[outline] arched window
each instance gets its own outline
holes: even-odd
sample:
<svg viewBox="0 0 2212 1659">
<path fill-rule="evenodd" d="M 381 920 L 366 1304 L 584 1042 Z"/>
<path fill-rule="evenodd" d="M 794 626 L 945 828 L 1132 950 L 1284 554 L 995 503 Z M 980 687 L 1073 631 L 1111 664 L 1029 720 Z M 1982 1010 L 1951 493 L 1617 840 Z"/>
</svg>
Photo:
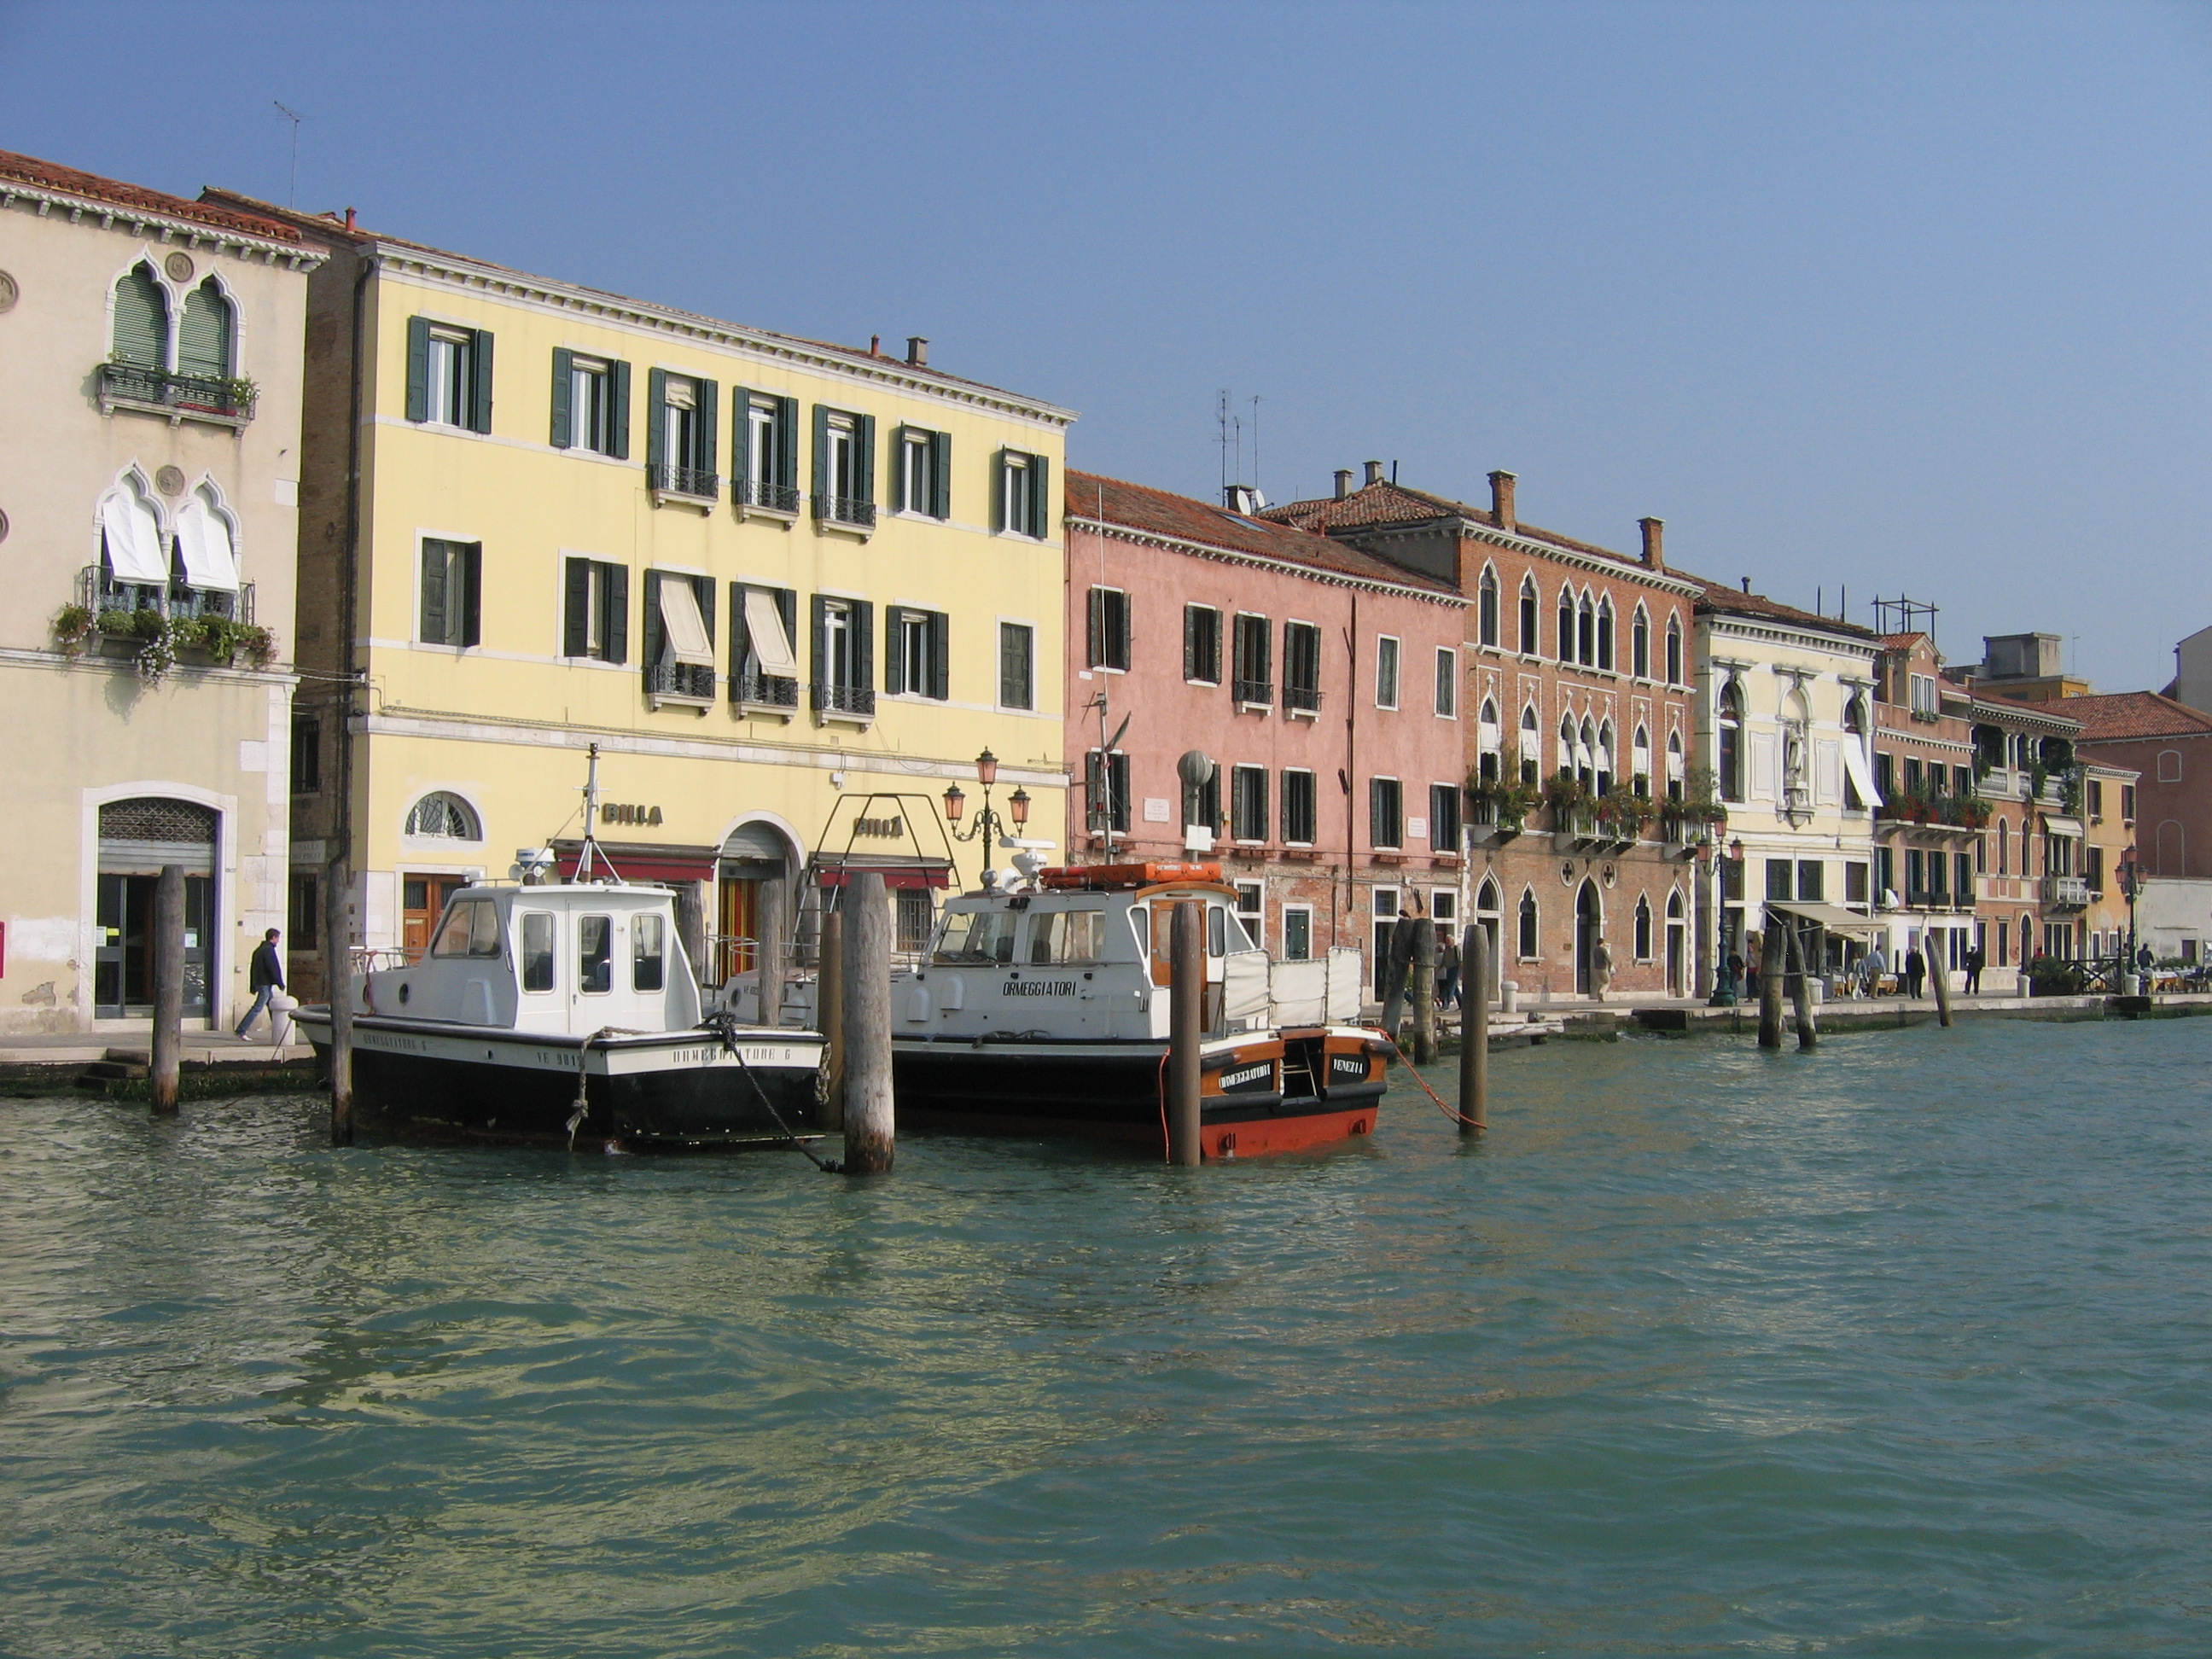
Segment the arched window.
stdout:
<svg viewBox="0 0 2212 1659">
<path fill-rule="evenodd" d="M 1745 698 L 1740 682 L 1730 680 L 1722 691 L 1717 723 L 1718 785 L 1723 800 L 1740 802 L 1745 799 L 1744 736 Z"/>
<path fill-rule="evenodd" d="M 1844 732 L 1863 735 L 1866 729 L 1866 710 L 1863 698 L 1855 694 L 1847 703 L 1844 712 L 1843 725 Z"/>
<path fill-rule="evenodd" d="M 1499 588 L 1494 568 L 1486 565 L 1482 572 L 1479 591 L 1479 642 L 1487 647 L 1499 645 Z"/>
<path fill-rule="evenodd" d="M 212 276 L 186 295 L 178 334 L 177 371 L 179 374 L 216 379 L 229 378 L 233 374 L 234 316 L 231 303 Z"/>
<path fill-rule="evenodd" d="M 1520 592 L 1519 610 L 1519 650 L 1524 654 L 1534 656 L 1541 654 L 1539 623 L 1540 599 L 1534 579 L 1532 575 L 1525 577 Z"/>
<path fill-rule="evenodd" d="M 1495 701 L 1486 697 L 1480 707 L 1478 723 L 1478 775 L 1483 780 L 1494 782 L 1498 780 L 1501 763 L 1499 750 L 1503 741 Z"/>
<path fill-rule="evenodd" d="M 1653 956 L 1653 917 L 1648 897 L 1639 895 L 1634 915 L 1634 954 L 1638 960 L 1650 960 Z"/>
<path fill-rule="evenodd" d="M 1601 597 L 1597 609 L 1596 627 L 1596 651 L 1595 665 L 1601 670 L 1612 671 L 1615 665 L 1614 613 L 1610 597 Z"/>
<path fill-rule="evenodd" d="M 1498 913 L 1502 907 L 1502 894 L 1494 879 L 1486 876 L 1477 895 L 1476 906 L 1478 913 L 1493 915 Z"/>
<path fill-rule="evenodd" d="M 1554 771 L 1577 775 L 1577 729 L 1571 715 L 1562 717 L 1559 731 L 1559 749 L 1558 764 Z"/>
<path fill-rule="evenodd" d="M 1612 788 L 1614 768 L 1614 730 L 1608 720 L 1598 731 L 1594 753 L 1596 772 L 1595 788 L 1598 793 L 1605 793 Z"/>
<path fill-rule="evenodd" d="M 1632 672 L 1638 678 L 1647 678 L 1650 677 L 1651 665 L 1649 615 L 1640 601 L 1637 606 L 1632 620 Z"/>
<path fill-rule="evenodd" d="M 1563 587 L 1559 596 L 1558 610 L 1559 631 L 1557 656 L 1559 662 L 1571 664 L 1576 660 L 1576 606 L 1573 593 L 1570 588 Z"/>
<path fill-rule="evenodd" d="M 405 823 L 405 833 L 410 836 L 481 842 L 484 836 L 476 814 L 466 802 L 453 793 L 441 791 L 424 795 L 410 811 Z"/>
<path fill-rule="evenodd" d="M 1539 726 L 1536 710 L 1533 703 L 1525 708 L 1520 726 L 1519 759 L 1521 779 L 1524 786 L 1536 783 L 1540 765 Z"/>
<path fill-rule="evenodd" d="M 1598 780 L 1597 735 L 1593 723 L 1585 717 L 1578 733 L 1576 756 L 1577 777 L 1586 789 L 1601 793 L 1602 787 Z"/>
<path fill-rule="evenodd" d="M 1577 614 L 1578 661 L 1584 666 L 1595 665 L 1595 609 L 1590 596 L 1585 592 L 1580 601 Z"/>
<path fill-rule="evenodd" d="M 1682 637 L 1679 616 L 1670 616 L 1668 627 L 1666 647 L 1666 678 L 1668 684 L 1678 685 L 1685 683 L 1683 670 Z"/>
<path fill-rule="evenodd" d="M 2008 826 L 2001 821 L 1996 827 L 1997 872 L 2000 875 L 2008 875 L 2010 866 L 2009 837 Z"/>
<path fill-rule="evenodd" d="M 1640 798 L 1648 799 L 1651 796 L 1651 759 L 1648 729 L 1640 722 L 1635 729 L 1632 753 L 1632 772 L 1635 793 Z"/>
<path fill-rule="evenodd" d="M 212 481 L 202 483 L 176 512 L 175 549 L 186 592 L 183 602 L 193 614 L 234 616 L 240 581 L 235 518 L 224 505 Z"/>
<path fill-rule="evenodd" d="M 1517 935 L 1517 955 L 1525 961 L 1534 959 L 1539 956 L 1538 909 L 1533 889 L 1525 888 L 1519 906 Z"/>
<path fill-rule="evenodd" d="M 102 546 L 100 609 L 162 610 L 170 577 L 170 563 L 161 516 L 145 478 L 134 468 L 131 468 L 100 502 L 99 514 Z"/>
<path fill-rule="evenodd" d="M 1685 902 L 1680 890 L 1673 890 L 1669 894 L 1667 904 L 1667 915 L 1670 921 L 1682 920 L 1685 915 Z"/>
<path fill-rule="evenodd" d="M 1680 735 L 1678 730 L 1669 733 L 1667 748 L 1667 775 L 1666 788 L 1668 799 L 1676 801 L 1683 800 L 1686 788 L 1686 769 L 1685 756 Z"/>
<path fill-rule="evenodd" d="M 2179 782 L 2182 778 L 2182 757 L 2180 751 L 2170 749 L 2160 751 L 2157 757 L 2157 780 L 2160 782 Z"/>
<path fill-rule="evenodd" d="M 116 361 L 158 370 L 168 368 L 169 311 L 167 297 L 149 264 L 141 262 L 118 281 L 114 295 L 112 354 Z"/>
</svg>

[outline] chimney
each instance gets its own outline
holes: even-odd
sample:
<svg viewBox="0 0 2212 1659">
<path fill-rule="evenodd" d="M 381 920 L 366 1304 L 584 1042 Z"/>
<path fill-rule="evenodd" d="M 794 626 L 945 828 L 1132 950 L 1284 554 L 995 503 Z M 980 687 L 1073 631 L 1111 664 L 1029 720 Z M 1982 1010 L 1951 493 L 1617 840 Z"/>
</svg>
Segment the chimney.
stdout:
<svg viewBox="0 0 2212 1659">
<path fill-rule="evenodd" d="M 1643 539 L 1642 563 L 1652 570 L 1665 570 L 1662 546 L 1663 520 L 1654 517 L 1645 517 L 1639 520 Z"/>
<path fill-rule="evenodd" d="M 355 207 L 349 206 L 345 209 L 344 227 L 349 232 L 356 229 L 356 216 Z"/>
<path fill-rule="evenodd" d="M 1364 481 L 1366 486 L 1372 486 L 1383 482 L 1383 463 L 1378 459 L 1370 459 L 1364 463 Z"/>
<path fill-rule="evenodd" d="M 1353 471 L 1350 469 L 1339 469 L 1334 471 L 1335 499 L 1340 501 L 1346 499 L 1352 491 Z"/>
<path fill-rule="evenodd" d="M 1516 530 L 1516 476 L 1509 471 L 1492 471 L 1488 476 L 1492 486 L 1493 517 L 1498 528 L 1510 532 Z"/>
<path fill-rule="evenodd" d="M 918 368 L 927 368 L 929 340 L 922 337 L 908 337 L 906 362 L 911 366 Z"/>
<path fill-rule="evenodd" d="M 1751 593 L 1750 578 L 1747 575 L 1741 578 L 1741 590 L 1744 594 L 1747 595 Z"/>
<path fill-rule="evenodd" d="M 869 354 L 872 357 L 880 355 L 880 335 L 872 334 L 869 349 Z"/>
</svg>

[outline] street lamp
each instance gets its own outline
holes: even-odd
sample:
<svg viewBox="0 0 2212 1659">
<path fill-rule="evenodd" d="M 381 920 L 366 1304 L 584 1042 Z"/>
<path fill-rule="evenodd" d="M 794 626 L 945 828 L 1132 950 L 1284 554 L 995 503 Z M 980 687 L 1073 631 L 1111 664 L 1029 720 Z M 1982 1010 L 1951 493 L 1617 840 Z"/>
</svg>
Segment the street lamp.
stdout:
<svg viewBox="0 0 2212 1659">
<path fill-rule="evenodd" d="M 2136 856 L 2136 848 L 2132 844 L 2125 849 L 2115 872 L 2119 888 L 2129 905 L 2130 922 L 2126 957 L 2122 970 L 2125 975 L 2139 972 L 2137 965 L 2136 903 L 2145 884 L 2147 871 Z"/>
<path fill-rule="evenodd" d="M 975 762 L 977 777 L 984 790 L 984 805 L 967 830 L 951 830 L 952 839 L 963 842 L 981 840 L 984 849 L 983 885 L 992 885 L 989 852 L 995 840 L 1009 833 L 1009 819 L 1001 817 L 992 805 L 992 790 L 996 780 L 999 763 L 987 746 Z M 950 824 L 957 825 L 963 816 L 965 796 L 956 781 L 943 793 L 945 817 Z M 1031 799 L 1018 785 L 1008 801 L 1011 828 L 1019 828 L 1027 823 Z"/>
<path fill-rule="evenodd" d="M 1730 944 L 1727 927 L 1727 905 L 1733 866 L 1733 883 L 1739 896 L 1742 893 L 1745 854 L 1740 836 L 1730 840 L 1723 859 L 1717 860 L 1719 885 L 1716 931 L 1717 959 L 1714 988 L 1709 1000 L 1709 1006 L 1733 1006 L 1738 1005 L 1741 993 L 1730 959 Z"/>
</svg>

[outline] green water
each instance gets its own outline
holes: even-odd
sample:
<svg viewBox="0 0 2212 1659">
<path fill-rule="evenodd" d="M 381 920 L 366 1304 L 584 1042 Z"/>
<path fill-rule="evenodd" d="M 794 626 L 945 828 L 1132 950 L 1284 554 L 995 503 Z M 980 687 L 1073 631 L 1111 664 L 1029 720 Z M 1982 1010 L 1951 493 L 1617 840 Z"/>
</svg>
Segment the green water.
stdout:
<svg viewBox="0 0 2212 1659">
<path fill-rule="evenodd" d="M 0 1649 L 9 1656 L 1577 1654 L 2089 1655 L 2212 1652 L 2211 1020 L 2104 1026 L 1996 1023 L 1835 1039 L 1809 1059 L 1714 1040 L 1561 1046 L 1497 1057 L 1492 1136 L 1471 1152 L 1426 1103 L 1397 1096 L 1374 1140 L 1322 1155 L 1179 1172 L 1071 1146 L 913 1137 L 887 1181 L 825 1178 L 791 1153 L 667 1161 L 378 1145 L 332 1152 L 310 1101 L 204 1103 L 158 1127 L 132 1109 L 70 1101 L 0 1102 Z"/>
</svg>

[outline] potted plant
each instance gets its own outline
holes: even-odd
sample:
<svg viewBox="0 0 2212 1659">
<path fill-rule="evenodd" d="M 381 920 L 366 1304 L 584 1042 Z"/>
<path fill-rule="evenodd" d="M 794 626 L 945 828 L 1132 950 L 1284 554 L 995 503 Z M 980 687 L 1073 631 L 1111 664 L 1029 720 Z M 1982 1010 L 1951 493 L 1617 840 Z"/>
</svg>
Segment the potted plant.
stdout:
<svg viewBox="0 0 2212 1659">
<path fill-rule="evenodd" d="M 75 656 L 82 653 L 97 633 L 97 618 L 88 606 L 71 605 L 62 607 L 52 621 L 52 632 L 58 646 L 65 654 Z"/>
<path fill-rule="evenodd" d="M 1640 840 L 1644 828 L 1658 815 L 1656 804 L 1625 782 L 1617 782 L 1594 803 L 1598 823 L 1613 838 L 1627 843 Z"/>
</svg>

